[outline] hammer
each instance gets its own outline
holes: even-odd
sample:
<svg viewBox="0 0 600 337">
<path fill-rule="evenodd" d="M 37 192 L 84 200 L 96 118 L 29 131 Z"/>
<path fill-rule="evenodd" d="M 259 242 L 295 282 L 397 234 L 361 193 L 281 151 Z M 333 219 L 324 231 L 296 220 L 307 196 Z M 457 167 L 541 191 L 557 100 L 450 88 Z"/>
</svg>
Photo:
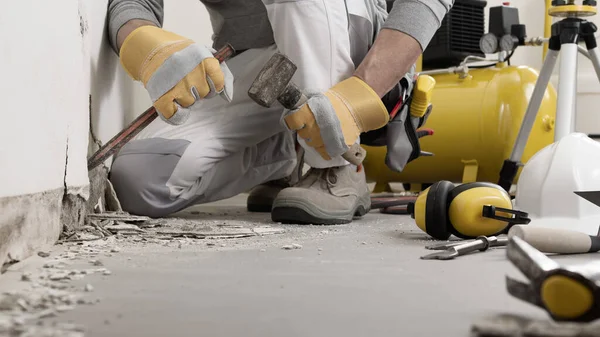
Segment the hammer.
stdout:
<svg viewBox="0 0 600 337">
<path fill-rule="evenodd" d="M 265 107 L 270 107 L 276 100 L 285 108 L 291 110 L 297 109 L 307 102 L 308 98 L 302 92 L 292 81 L 292 78 L 298 68 L 291 60 L 281 53 L 275 53 L 259 73 L 249 89 L 248 96 L 258 104 Z M 366 152 L 359 144 L 354 144 L 341 156 L 347 161 L 357 166 L 361 164 L 365 157 Z"/>
</svg>

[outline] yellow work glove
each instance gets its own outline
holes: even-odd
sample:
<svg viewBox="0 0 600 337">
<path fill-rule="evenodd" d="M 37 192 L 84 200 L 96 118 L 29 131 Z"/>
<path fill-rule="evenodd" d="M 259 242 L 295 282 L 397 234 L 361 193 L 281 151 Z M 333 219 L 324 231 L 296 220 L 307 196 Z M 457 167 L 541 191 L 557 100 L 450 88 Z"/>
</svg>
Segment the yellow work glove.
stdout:
<svg viewBox="0 0 600 337">
<path fill-rule="evenodd" d="M 224 62 L 220 64 L 218 60 L 213 57 L 214 50 L 200 45 L 189 39 L 154 26 L 143 26 L 134 30 L 125 40 L 120 50 L 120 60 L 123 67 L 134 80 L 142 82 L 149 94 L 154 106 L 163 120 L 173 125 L 182 124 L 187 120 L 192 106 L 201 99 L 214 97 L 219 94 L 228 101 L 232 100 L 233 82 L 233 76 Z"/>
<path fill-rule="evenodd" d="M 381 99 L 368 84 L 357 77 L 350 77 L 334 86 L 324 93 L 306 93 L 308 101 L 298 109 L 286 112 L 283 116 L 284 125 L 291 131 L 295 131 L 308 145 L 312 147 L 326 160 L 342 155 L 353 145 L 362 133 L 378 129 L 386 125 L 389 120 L 389 113 Z"/>
</svg>

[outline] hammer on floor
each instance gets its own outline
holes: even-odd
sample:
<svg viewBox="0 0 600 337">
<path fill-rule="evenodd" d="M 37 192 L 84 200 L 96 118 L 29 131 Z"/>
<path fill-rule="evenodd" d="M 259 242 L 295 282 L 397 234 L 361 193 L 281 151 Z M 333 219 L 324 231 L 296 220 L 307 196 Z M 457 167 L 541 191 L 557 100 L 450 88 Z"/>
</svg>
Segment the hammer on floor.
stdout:
<svg viewBox="0 0 600 337">
<path fill-rule="evenodd" d="M 307 102 L 308 99 L 296 85 L 292 82 L 292 78 L 298 67 L 287 57 L 280 53 L 275 53 L 259 73 L 247 92 L 249 97 L 258 104 L 265 107 L 270 107 L 276 100 L 285 108 L 290 110 L 297 109 Z M 363 161 L 367 152 L 358 144 L 354 144 L 341 156 L 350 163 L 359 166 Z"/>
</svg>

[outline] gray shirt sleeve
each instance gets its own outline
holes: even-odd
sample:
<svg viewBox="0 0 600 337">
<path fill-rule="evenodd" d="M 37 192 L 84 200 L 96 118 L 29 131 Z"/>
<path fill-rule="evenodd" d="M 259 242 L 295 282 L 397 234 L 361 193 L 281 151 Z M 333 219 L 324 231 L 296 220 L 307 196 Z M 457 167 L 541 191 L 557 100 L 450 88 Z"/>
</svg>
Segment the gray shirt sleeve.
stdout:
<svg viewBox="0 0 600 337">
<path fill-rule="evenodd" d="M 164 5 L 163 0 L 109 0 L 107 13 L 109 41 L 113 49 L 117 52 L 117 35 L 120 28 L 127 22 L 133 19 L 137 19 L 146 20 L 152 22 L 158 26 L 162 27 L 164 15 Z"/>
<path fill-rule="evenodd" d="M 383 27 L 384 28 L 396 30 L 404 33 L 412 37 L 417 40 L 423 51 L 427 47 L 435 33 L 439 28 L 443 19 L 453 6 L 455 0 L 396 0 L 390 13 Z"/>
</svg>

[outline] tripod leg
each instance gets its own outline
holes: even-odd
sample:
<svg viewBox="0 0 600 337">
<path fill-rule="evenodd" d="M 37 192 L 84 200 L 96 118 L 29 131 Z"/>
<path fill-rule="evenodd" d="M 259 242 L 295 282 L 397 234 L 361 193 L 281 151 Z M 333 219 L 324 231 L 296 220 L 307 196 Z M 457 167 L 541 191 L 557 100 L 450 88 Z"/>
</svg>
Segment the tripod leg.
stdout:
<svg viewBox="0 0 600 337">
<path fill-rule="evenodd" d="M 510 159 L 504 161 L 500 174 L 500 178 L 498 184 L 508 192 L 517 173 L 520 161 L 527 143 L 531 130 L 535 122 L 537 114 L 551 78 L 559 53 L 561 47 L 558 39 L 554 37 L 550 39 L 550 47 L 541 70 L 523 120 L 511 154 Z"/>
<path fill-rule="evenodd" d="M 592 62 L 597 76 L 599 81 L 600 81 L 600 60 L 598 50 L 597 48 L 596 48 L 588 50 L 590 57 L 589 57 Z"/>
<path fill-rule="evenodd" d="M 557 92 L 558 95 L 557 104 L 555 130 L 554 142 L 558 141 L 573 132 L 574 119 L 576 102 L 577 74 L 577 68 L 578 46 L 574 43 L 567 43 L 562 45 L 561 50 L 561 56 L 559 72 L 559 82 Z"/>
<path fill-rule="evenodd" d="M 587 57 L 592 63 L 599 81 L 600 81 L 600 59 L 598 51 L 596 38 L 595 35 L 597 28 L 595 24 L 589 21 L 582 24 L 582 36 L 585 42 L 588 53 Z"/>
<path fill-rule="evenodd" d="M 530 133 L 536 118 L 544 96 L 551 78 L 560 51 L 550 49 L 548 52 L 535 87 L 527 109 L 511 154 L 510 160 L 516 162 L 520 161 L 524 151 Z"/>
</svg>

